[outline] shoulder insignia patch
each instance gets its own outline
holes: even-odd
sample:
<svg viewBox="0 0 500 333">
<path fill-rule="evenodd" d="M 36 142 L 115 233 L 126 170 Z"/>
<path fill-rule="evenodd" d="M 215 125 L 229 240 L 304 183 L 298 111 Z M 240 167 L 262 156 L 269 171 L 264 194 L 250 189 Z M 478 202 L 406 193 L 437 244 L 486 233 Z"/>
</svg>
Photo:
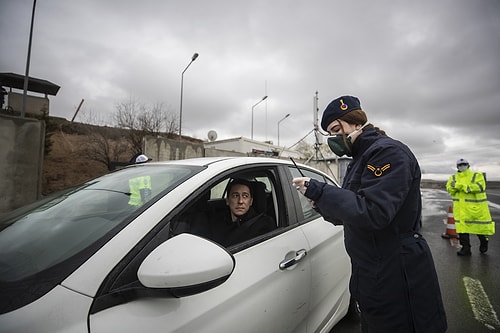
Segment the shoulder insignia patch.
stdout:
<svg viewBox="0 0 500 333">
<path fill-rule="evenodd" d="M 383 172 L 390 168 L 391 167 L 390 163 L 387 163 L 387 164 L 381 167 L 376 167 L 369 164 L 367 166 L 368 169 L 373 172 L 376 177 L 378 177 L 382 176 Z"/>
</svg>

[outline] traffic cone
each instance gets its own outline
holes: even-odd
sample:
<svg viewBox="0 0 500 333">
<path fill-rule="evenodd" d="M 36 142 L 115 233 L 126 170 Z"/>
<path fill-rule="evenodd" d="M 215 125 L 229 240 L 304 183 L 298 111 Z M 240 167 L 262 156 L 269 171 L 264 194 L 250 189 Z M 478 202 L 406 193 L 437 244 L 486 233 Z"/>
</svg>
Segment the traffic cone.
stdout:
<svg viewBox="0 0 500 333">
<path fill-rule="evenodd" d="M 458 233 L 457 235 L 456 229 L 453 212 L 453 207 L 449 206 L 448 210 L 448 214 L 445 233 L 442 234 L 442 238 L 450 239 L 451 238 L 458 238 Z"/>
</svg>

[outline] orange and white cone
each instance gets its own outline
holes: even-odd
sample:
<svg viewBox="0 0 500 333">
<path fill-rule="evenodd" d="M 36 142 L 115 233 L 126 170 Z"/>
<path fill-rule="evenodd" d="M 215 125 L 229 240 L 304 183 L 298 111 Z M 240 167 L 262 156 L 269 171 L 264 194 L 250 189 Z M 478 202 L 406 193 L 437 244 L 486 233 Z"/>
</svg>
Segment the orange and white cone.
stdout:
<svg viewBox="0 0 500 333">
<path fill-rule="evenodd" d="M 456 229 L 453 212 L 453 207 L 449 205 L 448 212 L 448 216 L 446 225 L 446 229 L 445 233 L 441 234 L 442 238 L 450 239 L 451 238 L 458 238 L 458 233 L 457 235 Z"/>
</svg>

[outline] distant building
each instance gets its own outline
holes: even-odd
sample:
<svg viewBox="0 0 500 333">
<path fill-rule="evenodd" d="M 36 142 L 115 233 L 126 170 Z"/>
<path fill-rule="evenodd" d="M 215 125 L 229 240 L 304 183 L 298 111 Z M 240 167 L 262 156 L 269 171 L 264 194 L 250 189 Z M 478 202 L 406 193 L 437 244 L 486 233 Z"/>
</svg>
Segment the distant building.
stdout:
<svg viewBox="0 0 500 333">
<path fill-rule="evenodd" d="M 219 151 L 230 152 L 235 155 L 246 156 L 267 156 L 283 158 L 293 157 L 298 162 L 309 165 L 326 173 L 333 177 L 341 185 L 345 176 L 347 166 L 352 159 L 347 157 L 334 157 L 315 160 L 311 159 L 306 161 L 302 160 L 303 156 L 299 152 L 281 147 L 276 146 L 269 142 L 264 142 L 253 140 L 243 137 L 238 137 L 229 139 L 216 141 L 204 142 L 205 154 L 210 150 Z M 221 156 L 219 153 L 217 156 Z"/>
<path fill-rule="evenodd" d="M 342 185 L 347 169 L 348 164 L 353 160 L 349 157 L 329 157 L 324 159 L 312 160 L 306 164 L 314 167 L 332 176 L 337 181 L 339 185 Z"/>
<path fill-rule="evenodd" d="M 25 76 L 23 75 L 12 73 L 0 73 L 0 85 L 2 88 L 2 104 L 0 108 L 4 109 L 15 114 L 22 112 L 22 108 L 24 89 L 24 82 Z M 46 80 L 30 77 L 29 76 L 28 81 L 27 91 L 34 93 L 44 94 L 41 96 L 36 96 L 32 94 L 26 96 L 26 113 L 34 115 L 40 115 L 45 112 L 49 114 L 49 102 L 48 95 L 56 95 L 60 87 Z M 9 89 L 5 91 L 4 87 Z"/>
<path fill-rule="evenodd" d="M 204 143 L 205 149 L 212 149 L 237 153 L 244 154 L 248 156 L 260 156 L 279 157 L 286 158 L 290 157 L 298 159 L 301 157 L 300 153 L 294 150 L 287 149 L 283 147 L 276 146 L 271 142 L 266 142 L 258 141 L 243 137 L 238 137 L 229 139 L 214 141 L 209 141 Z"/>
<path fill-rule="evenodd" d="M 153 161 L 162 161 L 188 158 L 201 157 L 240 156 L 269 157 L 273 157 L 283 159 L 293 158 L 296 162 L 311 166 L 328 174 L 333 178 L 341 185 L 346 173 L 347 166 L 351 159 L 346 157 L 338 158 L 333 157 L 320 159 L 316 160 L 311 158 L 307 160 L 297 151 L 276 146 L 271 142 L 263 142 L 243 137 L 239 137 L 221 140 L 215 140 L 217 134 L 213 133 L 212 139 L 201 143 L 182 141 L 158 137 L 149 136 L 145 138 L 143 150 L 148 157 L 152 157 Z"/>
</svg>

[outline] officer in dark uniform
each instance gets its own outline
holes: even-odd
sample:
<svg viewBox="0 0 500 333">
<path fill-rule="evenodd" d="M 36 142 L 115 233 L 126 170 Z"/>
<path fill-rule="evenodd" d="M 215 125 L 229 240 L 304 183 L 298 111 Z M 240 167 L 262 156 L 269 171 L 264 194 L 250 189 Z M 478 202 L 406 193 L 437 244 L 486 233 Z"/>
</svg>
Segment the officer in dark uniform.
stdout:
<svg viewBox="0 0 500 333">
<path fill-rule="evenodd" d="M 421 214 L 420 180 L 421 174 L 417 160 L 407 146 L 385 135 L 385 132 L 368 123 L 366 115 L 361 108 L 358 98 L 351 96 L 343 96 L 332 101 L 324 111 L 321 124 L 322 128 L 329 133 L 328 143 L 333 152 L 340 156 L 352 156 L 342 187 L 338 188 L 306 177 L 296 178 L 292 181 L 302 193 L 308 198 L 327 221 L 344 225 L 346 250 L 351 258 L 352 270 L 350 285 L 351 294 L 360 305 L 362 332 L 416 332 L 437 333 L 446 331 L 447 324 L 438 281 L 431 253 L 427 243 L 419 233 Z"/>
</svg>

